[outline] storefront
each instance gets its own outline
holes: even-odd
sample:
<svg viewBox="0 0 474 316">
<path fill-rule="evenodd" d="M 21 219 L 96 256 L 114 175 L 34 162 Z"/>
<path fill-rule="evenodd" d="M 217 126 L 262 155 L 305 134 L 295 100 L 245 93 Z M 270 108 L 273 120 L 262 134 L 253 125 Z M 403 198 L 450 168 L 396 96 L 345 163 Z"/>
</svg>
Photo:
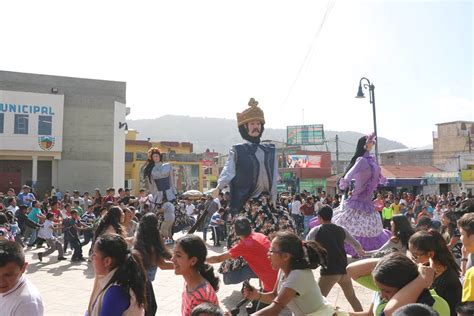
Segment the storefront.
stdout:
<svg viewBox="0 0 474 316">
<path fill-rule="evenodd" d="M 473 195 L 474 191 L 474 169 L 470 170 L 462 170 L 461 173 L 462 191 L 467 193 L 469 195 Z"/>
<path fill-rule="evenodd" d="M 433 173 L 426 173 L 427 187 L 424 193 L 439 194 L 447 194 L 448 192 L 452 192 L 456 195 L 460 194 L 461 190 L 461 178 L 459 172 L 435 172 Z"/>
</svg>

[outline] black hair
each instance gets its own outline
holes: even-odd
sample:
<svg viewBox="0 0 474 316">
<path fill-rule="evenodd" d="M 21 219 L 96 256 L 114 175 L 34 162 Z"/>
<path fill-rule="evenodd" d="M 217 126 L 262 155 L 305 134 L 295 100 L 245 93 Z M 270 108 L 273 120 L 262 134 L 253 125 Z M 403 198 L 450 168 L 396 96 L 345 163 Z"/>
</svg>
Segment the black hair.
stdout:
<svg viewBox="0 0 474 316">
<path fill-rule="evenodd" d="M 459 275 L 460 269 L 455 260 L 451 252 L 448 248 L 444 239 L 440 233 L 434 230 L 430 229 L 429 231 L 418 231 L 410 238 L 409 243 L 415 248 L 419 251 L 426 254 L 427 252 L 432 251 L 434 252 L 433 260 L 454 271 Z"/>
<path fill-rule="evenodd" d="M 239 128 L 239 132 L 242 138 L 252 143 L 259 144 L 261 139 L 261 137 L 264 131 L 264 127 L 265 123 L 261 124 L 261 128 L 260 133 L 257 137 L 253 137 L 249 135 L 248 130 L 248 125 L 246 124 L 240 125 Z"/>
<path fill-rule="evenodd" d="M 234 223 L 235 232 L 237 236 L 247 236 L 251 234 L 252 230 L 250 220 L 246 217 L 240 216 L 242 217 L 237 218 Z"/>
<path fill-rule="evenodd" d="M 291 270 L 302 269 L 315 269 L 321 266 L 327 267 L 327 251 L 317 242 L 312 240 L 310 241 L 303 241 L 294 233 L 287 231 L 280 231 L 275 234 L 275 239 L 280 251 L 291 255 L 290 264 Z"/>
<path fill-rule="evenodd" d="M 7 217 L 8 221 L 10 224 L 14 223 L 14 222 L 16 218 L 12 211 L 6 211 L 5 214 Z"/>
<path fill-rule="evenodd" d="M 151 173 L 154 166 L 155 166 L 155 161 L 154 163 L 153 156 L 154 154 L 158 154 L 160 158 L 160 162 L 163 162 L 163 155 L 160 151 L 156 150 L 151 152 L 146 162 L 145 166 L 143 170 L 144 178 L 151 182 L 152 181 L 151 177 Z"/>
<path fill-rule="evenodd" d="M 204 302 L 194 307 L 191 313 L 191 316 L 200 316 L 203 314 L 207 316 L 223 316 L 224 314 L 222 310 L 219 306 L 212 304 L 208 302 Z"/>
<path fill-rule="evenodd" d="M 429 306 L 425 304 L 417 303 L 412 303 L 407 305 L 406 305 L 399 308 L 393 313 L 393 316 L 438 316 L 440 315 Z"/>
<path fill-rule="evenodd" d="M 408 248 L 408 242 L 410 238 L 415 232 L 415 231 L 409 221 L 408 218 L 403 215 L 395 215 L 391 218 L 394 223 L 395 227 L 395 235 L 400 241 L 402 245 L 406 248 Z"/>
<path fill-rule="evenodd" d="M 0 213 L 0 225 L 3 225 L 8 223 L 8 219 L 5 213 L 1 212 Z"/>
<path fill-rule="evenodd" d="M 418 277 L 419 273 L 416 264 L 406 256 L 397 251 L 398 252 L 393 252 L 381 258 L 372 272 L 372 276 L 376 281 L 388 286 L 400 289 Z"/>
<path fill-rule="evenodd" d="M 123 212 L 120 207 L 115 206 L 110 208 L 106 214 L 99 223 L 95 231 L 95 239 L 99 236 L 104 233 L 104 232 L 109 226 L 113 226 L 118 235 L 123 235 L 124 231 L 124 227 L 120 224 L 121 215 Z"/>
<path fill-rule="evenodd" d="M 7 204 L 9 205 L 13 204 L 12 203 L 15 199 L 15 197 L 9 197 L 7 200 Z"/>
<path fill-rule="evenodd" d="M 49 220 L 53 219 L 54 218 L 54 214 L 50 212 L 49 211 L 46 215 L 46 219 Z"/>
<path fill-rule="evenodd" d="M 8 263 L 13 262 L 21 268 L 25 265 L 25 258 L 23 248 L 17 243 L 13 241 L 4 240 L 0 240 L 0 267 L 5 267 Z"/>
<path fill-rule="evenodd" d="M 203 278 L 208 281 L 215 291 L 218 291 L 219 287 L 219 278 L 214 274 L 214 270 L 212 266 L 206 263 L 207 251 L 206 245 L 202 239 L 196 235 L 189 234 L 182 237 L 177 240 L 176 244 L 179 245 L 188 256 L 190 258 L 195 257 L 197 261 L 193 268 L 199 272 Z"/>
<path fill-rule="evenodd" d="M 117 269 L 108 283 L 104 288 L 105 289 L 111 284 L 118 284 L 123 289 L 128 297 L 131 289 L 135 295 L 138 305 L 145 308 L 146 306 L 146 273 L 139 256 L 135 253 L 131 253 L 124 238 L 117 234 L 105 234 L 99 237 L 98 237 L 95 244 L 98 250 L 105 257 L 110 257 L 113 262 L 113 268 L 117 268 Z"/>
<path fill-rule="evenodd" d="M 139 223 L 133 248 L 139 252 L 142 258 L 144 266 L 148 269 L 152 265 L 152 261 L 160 258 L 167 259 L 171 259 L 171 253 L 164 244 L 158 228 L 158 217 L 153 213 L 148 213 L 143 215 Z"/>
<path fill-rule="evenodd" d="M 366 136 L 362 136 L 364 137 L 359 138 L 356 148 L 356 149 L 355 153 L 345 171 L 341 178 L 343 178 L 347 173 L 354 165 L 357 159 L 358 158 L 364 155 L 366 151 L 367 151 L 365 146 L 366 144 L 367 139 Z"/>
<path fill-rule="evenodd" d="M 319 209 L 318 214 L 323 220 L 327 221 L 331 221 L 333 214 L 333 210 L 330 206 L 326 205 Z"/>
</svg>

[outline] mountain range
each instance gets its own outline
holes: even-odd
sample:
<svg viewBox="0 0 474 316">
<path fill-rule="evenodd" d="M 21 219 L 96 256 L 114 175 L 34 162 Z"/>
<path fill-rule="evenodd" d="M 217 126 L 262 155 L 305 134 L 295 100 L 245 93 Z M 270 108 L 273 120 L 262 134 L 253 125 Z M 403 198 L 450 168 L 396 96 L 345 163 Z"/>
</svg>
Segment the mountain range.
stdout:
<svg viewBox="0 0 474 316">
<path fill-rule="evenodd" d="M 194 153 L 200 153 L 206 151 L 207 149 L 221 153 L 227 153 L 231 145 L 242 142 L 243 141 L 238 131 L 236 121 L 231 119 L 166 115 L 161 117 L 153 119 L 149 119 L 127 120 L 128 128 L 137 130 L 139 133 L 137 137 L 139 139 L 145 140 L 149 138 L 153 141 L 170 141 L 189 142 L 193 143 Z M 308 150 L 329 150 L 334 154 L 336 150 L 335 136 L 338 135 L 339 141 L 339 146 L 340 160 L 348 160 L 354 153 L 357 141 L 364 134 L 354 131 L 335 131 L 325 130 L 326 145 L 316 146 L 304 146 Z M 262 140 L 272 140 L 282 142 L 286 142 L 286 129 L 277 129 L 265 128 L 263 135 Z M 407 147 L 399 142 L 379 137 L 378 142 L 379 152 L 396 149 L 405 148 Z"/>
</svg>

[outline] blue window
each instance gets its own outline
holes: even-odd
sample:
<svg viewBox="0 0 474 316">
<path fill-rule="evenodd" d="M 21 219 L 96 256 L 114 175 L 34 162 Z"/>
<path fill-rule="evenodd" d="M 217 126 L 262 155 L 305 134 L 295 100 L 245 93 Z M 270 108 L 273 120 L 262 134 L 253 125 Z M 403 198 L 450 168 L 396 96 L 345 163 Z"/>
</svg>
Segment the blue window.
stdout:
<svg viewBox="0 0 474 316">
<path fill-rule="evenodd" d="M 47 116 L 41 115 L 39 116 L 38 129 L 38 135 L 52 135 L 52 116 Z"/>
<path fill-rule="evenodd" d="M 0 113 L 0 133 L 4 133 L 4 113 Z"/>
<path fill-rule="evenodd" d="M 29 116 L 25 114 L 15 114 L 14 129 L 14 134 L 28 134 L 28 128 Z"/>
<path fill-rule="evenodd" d="M 133 152 L 125 152 L 125 162 L 133 162 Z"/>
</svg>

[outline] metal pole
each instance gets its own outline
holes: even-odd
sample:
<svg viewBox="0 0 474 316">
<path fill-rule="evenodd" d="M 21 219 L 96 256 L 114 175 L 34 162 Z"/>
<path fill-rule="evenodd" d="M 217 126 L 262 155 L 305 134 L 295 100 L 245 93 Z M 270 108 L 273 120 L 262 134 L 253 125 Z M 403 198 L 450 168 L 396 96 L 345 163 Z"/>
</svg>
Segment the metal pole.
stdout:
<svg viewBox="0 0 474 316">
<path fill-rule="evenodd" d="M 338 135 L 335 136 L 336 148 L 336 174 L 339 174 L 339 157 L 338 140 Z"/>
<path fill-rule="evenodd" d="M 369 86 L 370 100 L 371 104 L 372 102 L 373 110 L 373 115 L 374 131 L 376 138 L 375 149 L 375 153 L 377 164 L 378 162 L 378 157 L 379 159 L 378 152 L 378 144 L 379 140 L 377 138 L 377 131 L 376 118 L 376 114 L 375 99 L 374 90 L 375 88 L 373 84 L 370 84 Z"/>
</svg>

